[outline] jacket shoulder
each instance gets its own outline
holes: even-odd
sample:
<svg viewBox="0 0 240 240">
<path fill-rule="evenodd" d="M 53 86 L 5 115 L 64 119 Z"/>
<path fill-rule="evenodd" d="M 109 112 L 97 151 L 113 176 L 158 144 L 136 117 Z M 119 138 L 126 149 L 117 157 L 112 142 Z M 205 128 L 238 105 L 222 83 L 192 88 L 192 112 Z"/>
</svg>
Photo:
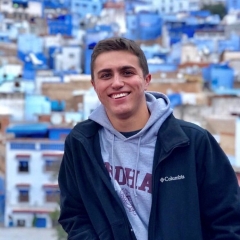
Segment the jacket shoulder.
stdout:
<svg viewBox="0 0 240 240">
<path fill-rule="evenodd" d="M 200 126 L 194 123 L 179 119 L 176 119 L 176 120 L 181 128 L 182 128 L 184 132 L 189 131 L 195 132 L 199 134 L 206 134 L 207 130 Z"/>
<path fill-rule="evenodd" d="M 71 131 L 69 135 L 72 136 L 83 136 L 87 137 L 87 138 L 92 136 L 96 134 L 101 126 L 97 123 L 89 119 L 87 119 L 87 120 L 80 122 L 76 125 L 75 126 Z"/>
</svg>

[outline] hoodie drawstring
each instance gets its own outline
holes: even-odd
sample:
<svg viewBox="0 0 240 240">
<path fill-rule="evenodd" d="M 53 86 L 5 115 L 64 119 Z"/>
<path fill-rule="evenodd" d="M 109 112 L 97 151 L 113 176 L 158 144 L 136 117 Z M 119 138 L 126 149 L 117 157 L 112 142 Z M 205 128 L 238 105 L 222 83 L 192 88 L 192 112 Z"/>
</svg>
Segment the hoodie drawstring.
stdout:
<svg viewBox="0 0 240 240">
<path fill-rule="evenodd" d="M 134 196 L 137 197 L 137 189 L 136 191 L 137 186 L 137 182 L 138 168 L 139 159 L 140 151 L 141 135 L 138 140 L 137 150 L 137 154 L 136 163 L 134 171 L 134 184 L 133 188 Z M 112 170 L 112 182 L 115 190 L 118 190 L 118 187 L 116 185 L 115 175 L 116 173 L 114 157 L 114 149 L 115 135 L 113 134 L 112 144 L 111 153 Z"/>
<path fill-rule="evenodd" d="M 134 193 L 135 197 L 139 196 L 137 194 L 136 186 L 137 188 L 137 180 L 138 170 L 138 166 L 139 160 L 140 150 L 141 136 L 140 136 L 138 140 L 137 152 L 137 156 L 135 168 L 134 182 L 134 186 L 133 190 L 134 188 Z"/>
<path fill-rule="evenodd" d="M 116 172 L 115 168 L 114 155 L 114 149 L 115 135 L 113 134 L 112 144 L 111 155 L 112 169 L 112 179 L 113 185 L 115 190 L 117 190 L 117 188 L 115 182 L 115 176 Z"/>
</svg>

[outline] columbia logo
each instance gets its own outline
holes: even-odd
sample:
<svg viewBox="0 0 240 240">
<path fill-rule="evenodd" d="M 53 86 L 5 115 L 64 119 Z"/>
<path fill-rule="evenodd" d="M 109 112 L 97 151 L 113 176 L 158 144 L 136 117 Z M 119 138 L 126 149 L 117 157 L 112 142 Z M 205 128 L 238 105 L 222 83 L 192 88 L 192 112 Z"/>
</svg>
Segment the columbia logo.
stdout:
<svg viewBox="0 0 240 240">
<path fill-rule="evenodd" d="M 186 178 L 185 177 L 184 175 L 177 175 L 179 176 L 171 177 L 173 176 L 168 177 L 160 178 L 160 182 L 163 182 L 161 183 L 165 182 L 177 180 L 181 180 Z"/>
</svg>

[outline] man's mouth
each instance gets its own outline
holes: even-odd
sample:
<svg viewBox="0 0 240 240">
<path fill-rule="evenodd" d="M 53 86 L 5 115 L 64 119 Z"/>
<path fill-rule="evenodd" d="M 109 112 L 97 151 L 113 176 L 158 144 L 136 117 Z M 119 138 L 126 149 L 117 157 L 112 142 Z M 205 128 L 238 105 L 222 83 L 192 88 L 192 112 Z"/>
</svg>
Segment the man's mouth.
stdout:
<svg viewBox="0 0 240 240">
<path fill-rule="evenodd" d="M 111 98 L 116 99 L 124 97 L 128 95 L 130 93 L 120 93 L 116 94 L 112 94 L 111 97 Z"/>
</svg>

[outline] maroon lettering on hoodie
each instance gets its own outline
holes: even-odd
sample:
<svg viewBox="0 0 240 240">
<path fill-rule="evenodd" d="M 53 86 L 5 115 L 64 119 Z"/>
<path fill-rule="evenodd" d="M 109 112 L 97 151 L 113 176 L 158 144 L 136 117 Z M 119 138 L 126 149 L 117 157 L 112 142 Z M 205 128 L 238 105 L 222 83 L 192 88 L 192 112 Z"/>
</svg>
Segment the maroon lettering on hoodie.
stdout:
<svg viewBox="0 0 240 240">
<path fill-rule="evenodd" d="M 114 178 L 118 183 L 120 185 L 128 185 L 130 188 L 134 188 L 135 185 L 135 178 L 139 185 L 135 187 L 141 191 L 147 192 L 151 194 L 152 192 L 152 174 L 148 173 L 145 174 L 141 183 L 138 182 L 138 178 L 141 173 L 140 171 L 137 171 L 137 174 L 136 179 L 135 177 L 136 171 L 133 169 L 128 168 L 124 168 L 120 166 L 115 166 L 115 171 L 113 171 L 113 167 L 107 162 L 105 162 L 105 166 L 112 178 L 114 172 Z"/>
</svg>

